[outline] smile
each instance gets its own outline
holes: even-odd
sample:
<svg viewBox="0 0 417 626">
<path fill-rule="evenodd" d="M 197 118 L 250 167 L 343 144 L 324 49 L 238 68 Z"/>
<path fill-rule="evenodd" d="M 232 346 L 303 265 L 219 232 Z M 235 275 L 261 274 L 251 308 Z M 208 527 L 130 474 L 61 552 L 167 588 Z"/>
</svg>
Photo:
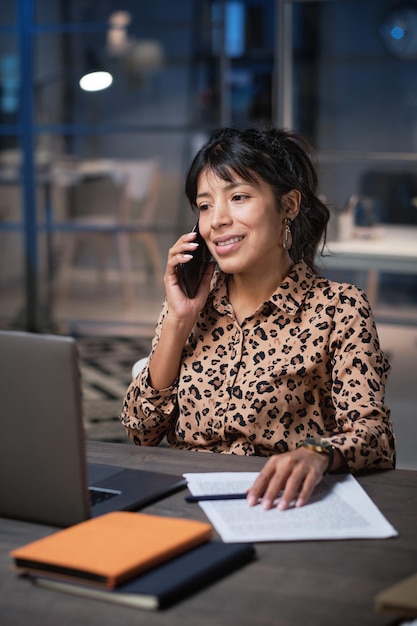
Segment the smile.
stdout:
<svg viewBox="0 0 417 626">
<path fill-rule="evenodd" d="M 244 238 L 242 237 L 234 237 L 224 241 L 218 242 L 217 241 L 216 246 L 221 246 L 219 247 L 230 245 L 238 242 L 242 240 Z"/>
</svg>

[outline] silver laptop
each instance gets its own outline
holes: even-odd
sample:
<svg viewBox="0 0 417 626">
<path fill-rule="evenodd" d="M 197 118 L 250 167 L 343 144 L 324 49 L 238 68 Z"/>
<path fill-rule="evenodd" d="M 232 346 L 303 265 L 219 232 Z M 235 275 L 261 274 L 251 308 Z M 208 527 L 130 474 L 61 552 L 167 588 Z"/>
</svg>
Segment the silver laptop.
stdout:
<svg viewBox="0 0 417 626">
<path fill-rule="evenodd" d="M 109 465 L 87 464 L 82 413 L 82 390 L 76 342 L 70 337 L 7 331 L 0 332 L 0 516 L 60 526 L 68 526 L 113 510 L 136 510 L 185 486 L 183 477 L 142 470 L 125 469 Z"/>
</svg>

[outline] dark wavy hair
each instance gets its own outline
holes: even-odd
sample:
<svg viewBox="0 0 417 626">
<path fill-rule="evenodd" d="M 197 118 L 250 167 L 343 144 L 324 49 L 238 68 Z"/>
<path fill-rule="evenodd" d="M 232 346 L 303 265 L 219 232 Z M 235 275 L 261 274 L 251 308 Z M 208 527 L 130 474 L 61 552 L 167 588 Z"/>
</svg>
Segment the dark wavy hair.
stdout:
<svg viewBox="0 0 417 626">
<path fill-rule="evenodd" d="M 305 139 L 292 131 L 276 129 L 262 130 L 253 129 L 239 130 L 232 128 L 222 128 L 214 131 L 207 142 L 196 155 L 187 173 L 185 191 L 192 208 L 198 211 L 196 203 L 198 179 L 202 171 L 208 169 L 224 180 L 231 182 L 234 174 L 249 182 L 254 183 L 260 178 L 271 186 L 276 196 L 278 207 L 281 207 L 281 197 L 293 189 L 297 189 L 301 195 L 300 212 L 291 225 L 292 243 L 289 253 L 294 264 L 304 260 L 312 269 L 316 270 L 315 259 L 320 242 L 325 243 L 327 225 L 330 215 L 328 209 L 316 195 L 318 180 L 317 174 L 311 158 L 314 154 L 312 147 Z"/>
</svg>

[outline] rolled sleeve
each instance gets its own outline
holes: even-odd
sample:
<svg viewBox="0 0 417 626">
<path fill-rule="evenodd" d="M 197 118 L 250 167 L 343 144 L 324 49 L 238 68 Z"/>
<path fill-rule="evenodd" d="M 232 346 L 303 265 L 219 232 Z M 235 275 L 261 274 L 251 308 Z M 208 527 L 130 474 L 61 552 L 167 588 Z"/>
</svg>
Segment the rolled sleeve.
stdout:
<svg viewBox="0 0 417 626">
<path fill-rule="evenodd" d="M 129 438 L 137 445 L 150 446 L 158 445 L 167 433 L 171 426 L 176 413 L 177 401 L 177 384 L 175 383 L 167 389 L 155 390 L 149 383 L 148 364 L 136 379 L 131 382 L 126 393 L 120 418 L 121 423 L 125 426 Z"/>
</svg>

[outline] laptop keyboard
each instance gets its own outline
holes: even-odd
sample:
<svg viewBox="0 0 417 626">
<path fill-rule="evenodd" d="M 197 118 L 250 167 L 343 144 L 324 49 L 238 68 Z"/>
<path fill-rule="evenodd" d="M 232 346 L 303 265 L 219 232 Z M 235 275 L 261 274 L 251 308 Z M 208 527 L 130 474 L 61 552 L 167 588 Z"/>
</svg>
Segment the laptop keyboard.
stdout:
<svg viewBox="0 0 417 626">
<path fill-rule="evenodd" d="M 90 506 L 94 506 L 110 499 L 120 494 L 122 492 L 117 491 L 101 489 L 91 488 L 90 486 L 89 490 L 90 498 Z"/>
</svg>

